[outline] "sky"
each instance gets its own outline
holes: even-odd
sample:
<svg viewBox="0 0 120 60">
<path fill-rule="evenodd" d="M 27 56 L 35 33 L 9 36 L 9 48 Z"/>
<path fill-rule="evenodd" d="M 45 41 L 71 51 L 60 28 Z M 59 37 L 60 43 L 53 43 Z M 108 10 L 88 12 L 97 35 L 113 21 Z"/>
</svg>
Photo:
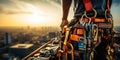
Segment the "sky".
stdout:
<svg viewBox="0 0 120 60">
<path fill-rule="evenodd" d="M 55 2 L 53 1 L 55 0 L 0 0 L 0 26 L 59 26 L 61 22 L 61 15 L 62 17 L 61 10 L 61 5 Z M 119 13 L 120 9 L 120 0 L 113 0 L 113 2 L 111 10 L 112 16 L 113 14 L 114 24 L 116 26 L 120 26 L 119 21 L 120 23 L 120 11 Z M 72 15 L 73 15 L 72 11 L 73 9 L 71 8 L 69 16 L 68 20 L 69 18 L 69 20 L 72 19 Z"/>
<path fill-rule="evenodd" d="M 42 25 L 49 26 L 58 26 L 60 21 L 59 19 L 61 18 L 60 15 L 61 13 L 60 12 L 61 10 L 60 5 L 52 1 L 48 0 L 0 0 L 0 26 L 29 26 L 27 25 L 32 26 L 44 26 Z"/>
</svg>

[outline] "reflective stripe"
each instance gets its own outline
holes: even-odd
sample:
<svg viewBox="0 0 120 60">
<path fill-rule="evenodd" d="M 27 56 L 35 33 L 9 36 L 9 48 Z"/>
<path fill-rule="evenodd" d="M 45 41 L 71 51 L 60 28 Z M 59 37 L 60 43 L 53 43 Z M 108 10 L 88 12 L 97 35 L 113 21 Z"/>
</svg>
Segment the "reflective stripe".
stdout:
<svg viewBox="0 0 120 60">
<path fill-rule="evenodd" d="M 78 41 L 80 37 L 81 38 L 84 38 L 82 36 L 74 35 L 76 34 L 71 34 L 70 37 L 70 39 L 74 41 Z"/>
</svg>

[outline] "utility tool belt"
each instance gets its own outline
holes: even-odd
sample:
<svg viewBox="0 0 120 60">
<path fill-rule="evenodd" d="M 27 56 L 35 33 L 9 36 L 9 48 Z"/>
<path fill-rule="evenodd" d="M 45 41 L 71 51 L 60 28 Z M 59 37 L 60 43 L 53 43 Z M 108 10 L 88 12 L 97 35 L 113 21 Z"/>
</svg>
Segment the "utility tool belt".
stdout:
<svg viewBox="0 0 120 60">
<path fill-rule="evenodd" d="M 111 29 L 113 27 L 112 23 L 113 23 L 111 19 L 112 18 L 105 19 L 107 18 L 94 18 L 94 20 L 92 20 L 93 23 L 98 25 L 98 28 L 101 28 L 106 29 L 104 28 L 108 29 Z M 87 18 L 83 18 L 83 21 L 87 23 L 89 22 L 89 19 Z"/>
<path fill-rule="evenodd" d="M 84 40 L 86 39 L 85 35 L 86 33 L 85 28 L 78 28 L 74 27 L 72 31 L 71 29 L 70 40 L 75 43 L 72 43 L 74 48 L 77 48 L 75 49 L 76 51 L 78 47 L 79 50 L 85 50 L 85 48 L 86 44 Z M 107 38 L 109 39 L 104 39 L 106 40 L 110 39 L 109 38 L 110 37 L 112 36 L 108 34 L 111 34 L 111 31 L 113 26 L 111 22 L 109 22 L 104 18 L 95 18 L 93 22 L 92 20 L 93 24 L 96 24 L 98 28 L 98 34 L 96 34 L 103 37 L 101 38 Z M 88 19 L 89 18 L 83 18 L 83 22 L 84 20 L 87 24 L 89 22 Z M 97 44 L 97 39 L 99 38 L 96 38 L 96 41 L 90 42 L 94 45 Z M 79 26 L 79 25 L 78 24 L 78 26 Z M 96 35 L 95 34 L 95 36 L 96 36 Z M 109 35 L 109 36 L 108 37 L 108 35 Z M 81 38 L 83 39 L 80 39 Z"/>
<path fill-rule="evenodd" d="M 112 23 L 108 22 L 107 21 L 105 18 L 95 18 L 93 22 L 95 25 L 96 23 L 99 29 L 99 31 L 105 30 L 108 29 L 106 30 L 111 30 L 113 26 L 112 27 Z M 84 38 L 84 28 L 75 28 L 74 27 L 73 32 L 74 33 L 70 34 L 70 40 L 77 41 L 80 39 L 78 38 Z M 83 18 L 83 22 L 84 21 L 88 23 L 89 19 L 88 21 L 88 18 Z M 102 31 L 105 32 L 107 33 L 107 31 Z"/>
</svg>

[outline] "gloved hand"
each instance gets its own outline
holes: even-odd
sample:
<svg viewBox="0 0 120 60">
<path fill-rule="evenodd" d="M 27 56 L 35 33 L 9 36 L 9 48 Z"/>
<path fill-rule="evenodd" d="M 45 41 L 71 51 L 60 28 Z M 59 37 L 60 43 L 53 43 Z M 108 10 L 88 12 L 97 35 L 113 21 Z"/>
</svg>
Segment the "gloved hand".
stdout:
<svg viewBox="0 0 120 60">
<path fill-rule="evenodd" d="M 60 26 L 63 31 L 63 27 L 66 25 L 68 25 L 68 20 L 62 20 L 62 22 Z"/>
</svg>

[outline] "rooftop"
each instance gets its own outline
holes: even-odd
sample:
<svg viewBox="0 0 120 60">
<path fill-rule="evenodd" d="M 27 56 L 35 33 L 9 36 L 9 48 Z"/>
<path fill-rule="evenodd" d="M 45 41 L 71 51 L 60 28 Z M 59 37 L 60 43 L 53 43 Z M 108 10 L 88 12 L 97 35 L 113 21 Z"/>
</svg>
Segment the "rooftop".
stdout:
<svg viewBox="0 0 120 60">
<path fill-rule="evenodd" d="M 17 44 L 10 47 L 11 48 L 29 48 L 34 45 L 32 44 Z"/>
</svg>

